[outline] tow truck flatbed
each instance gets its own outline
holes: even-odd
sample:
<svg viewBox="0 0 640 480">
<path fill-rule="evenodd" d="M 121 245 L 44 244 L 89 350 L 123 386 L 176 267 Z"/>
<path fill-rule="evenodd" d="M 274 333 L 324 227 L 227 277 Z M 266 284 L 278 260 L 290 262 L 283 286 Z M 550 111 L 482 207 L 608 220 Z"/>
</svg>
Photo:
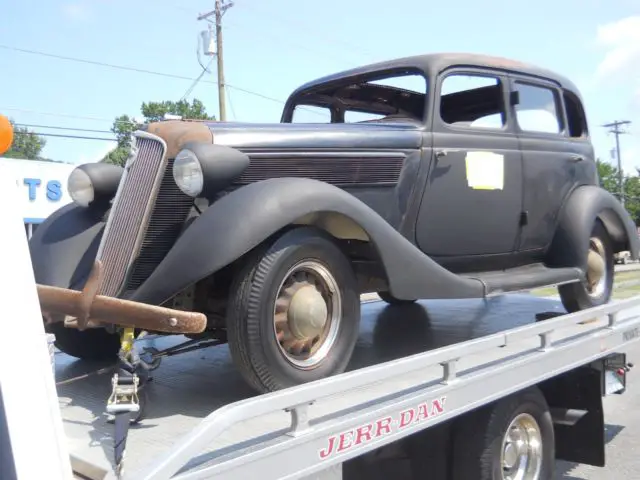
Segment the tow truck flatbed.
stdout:
<svg viewBox="0 0 640 480">
<path fill-rule="evenodd" d="M 171 478 L 167 472 L 181 469 L 185 463 L 196 469 L 178 478 L 207 478 L 209 474 L 225 472 L 222 478 L 243 478 L 258 468 L 262 478 L 299 478 L 389 442 L 458 415 L 531 384 L 601 357 L 612 344 L 617 352 L 625 342 L 636 340 L 640 321 L 640 300 L 627 301 L 568 316 L 558 301 L 523 295 L 510 295 L 483 300 L 433 301 L 404 306 L 385 306 L 379 302 L 364 304 L 360 339 L 348 373 L 284 392 L 255 397 L 232 367 L 226 347 L 210 348 L 166 359 L 149 387 L 150 402 L 145 420 L 129 432 L 124 478 L 153 479 Z M 106 375 L 96 375 L 58 386 L 63 419 L 75 470 L 90 478 L 110 478 L 113 426 L 105 421 L 104 401 L 110 390 Z M 437 410 L 427 421 L 404 428 L 379 432 L 362 445 L 322 459 L 317 455 L 331 445 L 331 436 L 355 426 L 365 425 L 426 403 Z M 308 412 L 312 428 L 302 435 L 289 435 L 291 415 L 282 409 L 315 399 Z M 62 355 L 56 355 L 56 382 L 82 375 L 72 360 Z M 204 450 L 187 448 L 180 454 L 176 447 L 185 445 L 183 439 L 197 440 L 197 431 L 210 438 Z M 451 383 L 442 382 L 444 369 L 438 364 L 457 357 L 461 358 L 449 372 Z M 159 348 L 169 347 L 167 339 L 155 338 L 140 342 Z M 612 328 L 609 324 L 611 317 L 601 312 L 621 309 Z M 542 335 L 552 348 L 542 351 L 540 335 L 552 329 L 551 336 Z M 562 315 L 536 322 L 536 314 Z M 210 430 L 207 434 L 203 420 L 209 413 Z M 298 419 L 304 424 L 304 405 Z M 213 469 L 205 473 L 201 470 L 209 465 Z M 316 462 L 309 462 L 315 451 Z M 426 368 L 415 369 L 421 363 Z"/>
</svg>

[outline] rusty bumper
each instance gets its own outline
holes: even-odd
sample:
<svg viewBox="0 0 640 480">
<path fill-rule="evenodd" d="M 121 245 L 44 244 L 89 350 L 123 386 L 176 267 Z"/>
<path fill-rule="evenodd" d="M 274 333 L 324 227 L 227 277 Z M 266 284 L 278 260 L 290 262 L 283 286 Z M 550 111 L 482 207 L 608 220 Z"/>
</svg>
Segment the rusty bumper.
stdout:
<svg viewBox="0 0 640 480">
<path fill-rule="evenodd" d="M 81 330 L 106 324 L 110 324 L 125 327 L 132 327 L 144 330 L 181 334 L 190 333 L 202 333 L 206 327 L 207 320 L 205 315 L 197 312 L 188 312 L 111 297 L 96 294 L 102 282 L 102 266 L 100 262 L 96 262 L 83 290 L 81 291 L 42 285 L 36 285 L 41 309 L 45 318 L 50 319 L 56 314 L 66 317 L 65 322 Z"/>
</svg>

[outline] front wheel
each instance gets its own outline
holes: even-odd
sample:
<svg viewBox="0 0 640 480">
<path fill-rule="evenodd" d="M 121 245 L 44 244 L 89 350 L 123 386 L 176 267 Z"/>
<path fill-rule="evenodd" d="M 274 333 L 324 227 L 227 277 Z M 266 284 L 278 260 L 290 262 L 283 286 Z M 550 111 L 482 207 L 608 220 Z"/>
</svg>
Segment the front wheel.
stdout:
<svg viewBox="0 0 640 480">
<path fill-rule="evenodd" d="M 61 321 L 45 326 L 46 331 L 55 335 L 55 340 L 54 344 L 59 350 L 68 355 L 82 360 L 95 361 L 108 361 L 117 359 L 120 348 L 120 340 L 119 335 L 110 333 L 106 330 L 102 328 L 90 328 L 82 331 L 72 328 L 65 327 Z"/>
<path fill-rule="evenodd" d="M 557 288 L 564 307 L 570 313 L 594 307 L 608 303 L 611 298 L 613 288 L 615 261 L 610 239 L 606 230 L 601 222 L 597 221 L 592 232 L 589 242 L 588 260 L 586 281 L 562 285 Z"/>
<path fill-rule="evenodd" d="M 231 289 L 227 318 L 227 327 L 229 346 L 232 357 L 246 381 L 260 392 L 272 391 L 324 378 L 345 371 L 359 334 L 360 307 L 357 281 L 349 261 L 330 236 L 320 230 L 304 227 L 288 231 L 280 237 L 266 250 L 253 252 L 236 277 Z"/>
</svg>

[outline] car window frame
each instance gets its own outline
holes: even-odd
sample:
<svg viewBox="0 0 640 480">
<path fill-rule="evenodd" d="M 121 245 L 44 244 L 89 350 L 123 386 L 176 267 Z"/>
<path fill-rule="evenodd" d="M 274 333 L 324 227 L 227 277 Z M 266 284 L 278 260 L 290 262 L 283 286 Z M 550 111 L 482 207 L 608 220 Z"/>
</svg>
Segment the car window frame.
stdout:
<svg viewBox="0 0 640 480">
<path fill-rule="evenodd" d="M 513 113 L 510 108 L 510 82 L 509 75 L 505 72 L 501 70 L 488 68 L 469 66 L 454 66 L 440 72 L 435 79 L 433 93 L 434 98 L 433 105 L 431 112 L 433 130 L 447 131 L 452 133 L 463 134 L 514 134 L 513 125 Z M 464 125 L 456 125 L 447 123 L 441 116 L 441 96 L 442 87 L 446 78 L 454 75 L 473 76 L 496 78 L 500 83 L 505 117 L 504 125 L 500 128 L 488 127 L 475 127 Z"/>
<path fill-rule="evenodd" d="M 516 108 L 517 104 L 510 101 L 510 108 L 513 120 L 515 130 L 518 136 L 525 136 L 537 138 L 564 139 L 570 138 L 568 130 L 568 122 L 561 85 L 551 80 L 522 74 L 510 74 L 510 81 L 509 85 L 510 91 L 510 96 L 518 91 L 517 84 L 521 84 L 546 89 L 551 91 L 554 97 L 556 108 L 556 114 L 560 124 L 559 132 L 532 131 L 522 129 L 518 121 Z"/>
</svg>

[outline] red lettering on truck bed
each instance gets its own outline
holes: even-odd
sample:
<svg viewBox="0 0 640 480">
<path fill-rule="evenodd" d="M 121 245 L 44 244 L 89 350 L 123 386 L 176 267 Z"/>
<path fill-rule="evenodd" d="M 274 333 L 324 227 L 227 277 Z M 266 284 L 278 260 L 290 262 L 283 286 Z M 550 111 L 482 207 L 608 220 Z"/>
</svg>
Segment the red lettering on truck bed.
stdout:
<svg viewBox="0 0 640 480">
<path fill-rule="evenodd" d="M 325 447 L 319 450 L 319 458 L 325 459 L 373 441 L 377 439 L 417 424 L 426 422 L 433 418 L 440 416 L 445 412 L 445 406 L 446 396 L 423 402 L 411 408 L 403 410 L 391 416 L 384 417 L 360 426 L 333 435 L 328 438 Z"/>
</svg>

